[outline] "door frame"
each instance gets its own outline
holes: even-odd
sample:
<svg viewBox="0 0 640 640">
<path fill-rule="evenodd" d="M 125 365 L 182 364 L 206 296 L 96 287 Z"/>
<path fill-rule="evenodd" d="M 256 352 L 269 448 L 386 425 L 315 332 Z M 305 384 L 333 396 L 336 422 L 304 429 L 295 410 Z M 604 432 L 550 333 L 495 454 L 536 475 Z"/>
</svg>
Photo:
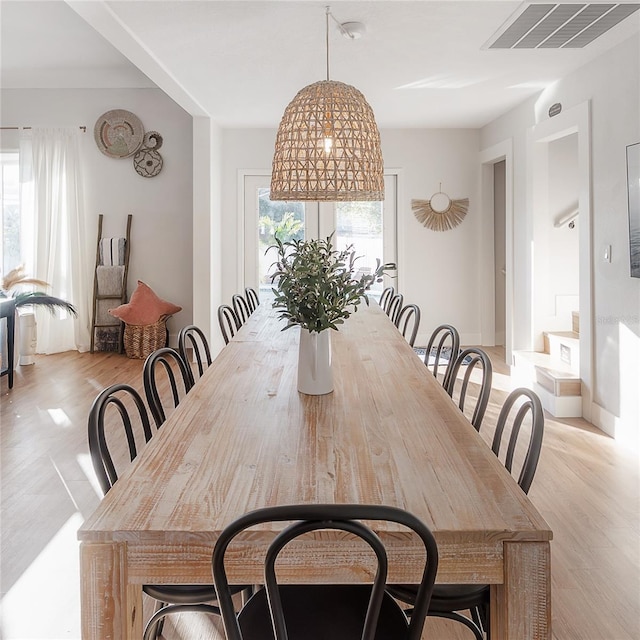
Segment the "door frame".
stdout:
<svg viewBox="0 0 640 640">
<path fill-rule="evenodd" d="M 505 160 L 505 269 L 505 359 L 508 366 L 513 363 L 513 307 L 514 301 L 513 200 L 513 139 L 510 138 L 480 152 L 481 189 L 481 266 L 482 290 L 480 311 L 481 331 L 481 341 L 484 346 L 495 346 L 495 258 L 494 235 L 494 184 L 493 180 L 494 164 Z"/>
<path fill-rule="evenodd" d="M 237 279 L 235 291 L 244 291 L 245 273 L 245 178 L 248 176 L 263 176 L 267 177 L 271 176 L 271 170 L 263 169 L 239 169 L 237 172 L 237 201 L 238 205 L 237 216 L 237 236 L 238 240 L 237 245 L 237 264 L 236 269 Z"/>
</svg>

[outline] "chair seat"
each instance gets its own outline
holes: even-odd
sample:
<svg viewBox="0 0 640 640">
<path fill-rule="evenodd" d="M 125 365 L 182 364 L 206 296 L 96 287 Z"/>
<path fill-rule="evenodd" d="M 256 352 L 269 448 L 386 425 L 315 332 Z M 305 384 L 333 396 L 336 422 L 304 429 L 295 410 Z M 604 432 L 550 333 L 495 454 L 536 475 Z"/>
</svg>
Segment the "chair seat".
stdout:
<svg viewBox="0 0 640 640">
<path fill-rule="evenodd" d="M 143 590 L 146 594 L 159 601 L 172 604 L 204 604 L 217 600 L 217 595 L 213 585 L 143 585 Z M 235 586 L 231 588 L 231 593 L 239 593 L 250 588 L 247 586 Z"/>
<path fill-rule="evenodd" d="M 453 610 L 464 610 L 490 603 L 489 602 L 490 592 L 488 585 L 452 584 L 445 584 L 441 585 L 435 585 L 429 608 L 429 612 L 447 612 Z"/>
<path fill-rule="evenodd" d="M 202 604 L 217 600 L 214 585 L 143 585 L 143 591 L 155 599 L 164 602 L 174 604 Z"/>
<path fill-rule="evenodd" d="M 371 585 L 281 585 L 280 590 L 288 634 L 290 639 L 321 640 L 351 640 L 361 637 L 363 625 L 371 591 Z M 243 640 L 274 640 L 272 626 L 265 589 L 261 589 L 250 598 L 237 616 Z M 406 635 L 408 622 L 401 608 L 389 595 L 385 593 L 380 614 L 375 640 L 398 640 Z"/>
<path fill-rule="evenodd" d="M 458 584 L 435 584 L 429 607 L 429 613 L 439 613 L 464 610 L 481 606 L 489 603 L 490 593 L 488 585 Z M 417 585 L 388 585 L 387 590 L 392 596 L 410 604 L 416 599 Z"/>
</svg>

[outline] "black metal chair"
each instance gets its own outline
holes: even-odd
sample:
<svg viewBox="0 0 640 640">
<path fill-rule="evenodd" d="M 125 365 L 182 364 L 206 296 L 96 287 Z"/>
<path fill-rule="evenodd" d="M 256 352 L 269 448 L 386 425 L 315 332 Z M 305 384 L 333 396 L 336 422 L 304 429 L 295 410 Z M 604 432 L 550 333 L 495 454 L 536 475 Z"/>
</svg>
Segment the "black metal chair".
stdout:
<svg viewBox="0 0 640 640">
<path fill-rule="evenodd" d="M 139 451 L 151 438 L 155 430 L 151 425 L 145 403 L 136 389 L 126 384 L 114 384 L 103 390 L 95 399 L 89 412 L 88 423 L 88 443 L 93 466 L 103 493 L 106 494 L 118 478 L 118 468 L 129 465 L 136 457 Z M 126 438 L 127 451 L 115 460 L 111 453 L 108 441 L 111 437 L 117 442 L 121 441 L 123 430 Z M 105 430 L 105 424 L 108 408 L 109 410 L 109 434 Z M 121 462 L 124 455 L 125 461 Z"/>
<path fill-rule="evenodd" d="M 381 294 L 379 301 L 379 306 L 388 314 L 388 308 L 391 301 L 395 293 L 394 287 L 390 286 L 385 288 L 384 288 Z"/>
<path fill-rule="evenodd" d="M 460 350 L 460 338 L 457 329 L 451 325 L 447 324 L 441 324 L 433 332 L 429 340 L 424 357 L 424 362 L 428 369 L 432 365 L 432 370 L 434 377 L 438 378 L 439 368 L 441 363 L 446 363 L 442 385 L 447 390 L 453 364 Z M 435 354 L 432 353 L 435 347 Z"/>
<path fill-rule="evenodd" d="M 455 392 L 458 372 L 464 364 L 465 370 L 461 380 L 458 403 L 460 410 L 464 412 L 465 403 L 472 373 L 476 368 L 481 370 L 481 376 L 480 387 L 470 422 L 479 432 L 488 402 L 491 390 L 492 376 L 492 366 L 489 357 L 482 349 L 475 347 L 469 347 L 460 352 L 452 365 L 447 390 L 448 394 L 453 398 Z"/>
<path fill-rule="evenodd" d="M 509 394 L 503 405 L 498 418 L 492 444 L 492 452 L 502 460 L 501 444 L 508 432 L 508 443 L 503 463 L 506 469 L 513 474 L 517 473 L 514 469 L 514 463 L 518 441 L 523 431 L 522 426 L 528 413 L 531 421 L 529 440 L 523 460 L 519 466 L 518 483 L 524 492 L 528 493 L 536 471 L 540 455 L 544 432 L 544 411 L 540 400 L 536 393 L 526 388 L 517 388 Z M 515 406 L 517 410 L 514 417 L 512 411 Z"/>
<path fill-rule="evenodd" d="M 195 384 L 196 380 L 191 362 L 194 357 L 197 365 L 198 373 L 198 379 L 203 375 L 204 371 L 212 362 L 209 345 L 203 331 L 195 325 L 189 325 L 182 328 L 178 336 L 178 350 L 183 360 L 187 365 L 187 369 L 190 375 L 192 384 Z"/>
<path fill-rule="evenodd" d="M 387 314 L 393 323 L 397 325 L 397 320 L 400 313 L 403 307 L 403 295 L 397 292 L 391 299 L 388 306 Z"/>
<path fill-rule="evenodd" d="M 240 329 L 241 324 L 235 312 L 231 306 L 227 305 L 220 305 L 218 309 L 218 318 L 221 331 L 225 344 L 228 344 L 231 338 L 235 336 L 236 332 Z"/>
<path fill-rule="evenodd" d="M 416 517 L 403 510 L 386 506 L 319 504 L 309 504 L 264 508 L 248 513 L 226 527 L 217 540 L 212 557 L 213 575 L 227 640 L 264 640 L 292 638 L 346 640 L 361 638 L 365 640 L 418 640 L 421 636 L 437 570 L 438 559 L 436 542 L 429 529 Z M 377 571 L 372 585 L 278 585 L 275 573 L 276 560 L 281 550 L 291 541 L 304 534 L 324 530 L 335 530 L 347 532 L 367 543 L 377 558 Z M 388 562 L 385 548 L 379 537 L 359 520 L 382 520 L 400 523 L 415 532 L 421 540 L 426 552 L 421 582 L 417 590 L 411 621 L 385 590 Z M 224 564 L 225 553 L 230 543 L 248 528 L 267 522 L 294 521 L 277 535 L 265 553 L 265 587 L 253 595 L 236 616 Z"/>
<path fill-rule="evenodd" d="M 414 304 L 409 304 L 402 308 L 395 323 L 401 333 L 407 340 L 410 346 L 413 347 L 415 342 L 420 323 L 421 317 L 420 308 Z"/>
<path fill-rule="evenodd" d="M 166 421 L 165 404 L 161 397 L 157 376 L 158 367 L 162 366 L 170 386 L 173 408 L 177 407 L 180 401 L 191 389 L 193 384 L 191 375 L 188 370 L 188 366 L 176 350 L 168 347 L 163 347 L 153 352 L 146 358 L 143 369 L 143 381 L 145 393 L 150 410 L 156 424 L 158 428 Z"/>
<path fill-rule="evenodd" d="M 126 384 L 115 384 L 103 390 L 95 399 L 90 410 L 88 420 L 88 436 L 89 448 L 93 466 L 103 493 L 106 495 L 118 479 L 118 469 L 122 470 L 134 460 L 147 442 L 152 438 L 154 432 L 143 400 L 138 392 L 132 387 Z M 143 585 L 143 591 L 157 601 L 156 611 L 146 624 L 143 639 L 149 640 L 160 636 L 164 619 L 166 615 L 187 611 L 195 611 L 219 615 L 218 607 L 208 603 L 216 602 L 216 593 L 213 585 Z"/>
<path fill-rule="evenodd" d="M 503 463 L 509 472 L 513 474 L 513 465 L 518 442 L 523 432 L 523 425 L 529 424 L 528 442 L 525 450 L 520 457 L 523 461 L 519 466 L 518 483 L 524 493 L 528 493 L 536 471 L 540 455 L 544 432 L 544 412 L 538 396 L 531 390 L 524 388 L 518 388 L 510 393 L 503 405 L 498 418 L 492 444 L 492 451 L 500 458 L 501 444 L 506 433 L 509 433 L 505 459 Z M 429 615 L 453 619 L 467 626 L 474 633 L 476 640 L 490 639 L 490 620 L 489 613 L 490 587 L 486 585 L 451 584 L 435 586 L 429 609 Z M 414 602 L 417 591 L 415 584 L 389 587 L 393 596 L 410 605 Z M 460 612 L 470 610 L 471 618 L 466 617 Z"/>
<path fill-rule="evenodd" d="M 246 322 L 251 314 L 251 312 L 248 304 L 244 297 L 238 294 L 232 295 L 232 304 L 235 314 L 239 321 L 241 326 Z"/>
<path fill-rule="evenodd" d="M 249 308 L 250 312 L 253 313 L 260 303 L 258 295 L 256 290 L 248 286 L 245 290 L 245 299 Z"/>
</svg>

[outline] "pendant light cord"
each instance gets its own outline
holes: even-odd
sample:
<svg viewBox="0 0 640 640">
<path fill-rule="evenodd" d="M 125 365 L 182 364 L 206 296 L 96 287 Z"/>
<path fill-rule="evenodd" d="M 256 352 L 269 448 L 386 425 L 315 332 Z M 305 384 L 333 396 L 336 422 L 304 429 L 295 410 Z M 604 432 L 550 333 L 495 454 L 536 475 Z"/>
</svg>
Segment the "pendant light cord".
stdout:
<svg viewBox="0 0 640 640">
<path fill-rule="evenodd" d="M 329 70 L 330 64 L 329 39 L 329 18 L 333 19 L 343 36 L 344 36 L 352 40 L 355 39 L 354 33 L 345 28 L 342 23 L 339 22 L 331 12 L 330 6 L 326 5 L 326 35 L 325 39 L 326 41 L 326 76 L 327 82 L 330 78 Z"/>
<path fill-rule="evenodd" d="M 329 81 L 329 66 L 330 62 L 329 57 L 329 26 L 330 6 L 326 6 L 326 80 Z"/>
</svg>

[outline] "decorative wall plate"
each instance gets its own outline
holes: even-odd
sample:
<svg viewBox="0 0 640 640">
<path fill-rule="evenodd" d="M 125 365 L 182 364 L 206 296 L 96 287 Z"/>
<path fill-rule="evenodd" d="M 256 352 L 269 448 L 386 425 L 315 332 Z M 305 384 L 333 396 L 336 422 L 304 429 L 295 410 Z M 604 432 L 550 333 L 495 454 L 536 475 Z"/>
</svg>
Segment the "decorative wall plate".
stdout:
<svg viewBox="0 0 640 640">
<path fill-rule="evenodd" d="M 145 133 L 144 138 L 143 147 L 147 149 L 153 149 L 157 151 L 161 148 L 163 143 L 163 139 L 161 135 L 156 131 L 149 131 Z"/>
<path fill-rule="evenodd" d="M 135 154 L 133 161 L 134 167 L 137 173 L 143 177 L 150 178 L 158 175 L 163 167 L 163 159 L 160 153 L 153 149 L 143 148 Z"/>
<path fill-rule="evenodd" d="M 144 137 L 144 130 L 141 120 L 134 114 L 126 110 L 118 109 L 106 112 L 99 117 L 94 128 L 94 137 L 97 145 L 101 152 L 109 157 L 124 158 L 133 155 L 142 145 Z"/>
<path fill-rule="evenodd" d="M 416 218 L 427 228 L 438 231 L 445 231 L 453 228 L 459 225 L 465 217 L 468 210 L 469 202 L 468 198 L 452 200 L 449 196 L 441 191 L 437 191 L 429 200 L 411 200 L 412 210 Z"/>
</svg>

